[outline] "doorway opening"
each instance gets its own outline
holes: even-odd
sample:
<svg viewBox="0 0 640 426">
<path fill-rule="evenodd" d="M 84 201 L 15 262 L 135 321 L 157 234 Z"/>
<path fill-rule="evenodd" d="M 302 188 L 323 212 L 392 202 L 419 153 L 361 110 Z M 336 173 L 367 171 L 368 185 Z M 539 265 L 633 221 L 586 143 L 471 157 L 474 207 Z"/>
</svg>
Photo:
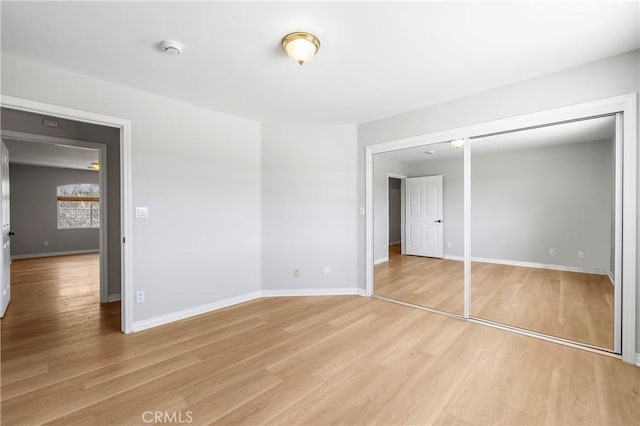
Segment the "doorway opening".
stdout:
<svg viewBox="0 0 640 426">
<path fill-rule="evenodd" d="M 12 229 L 14 266 L 13 277 L 16 285 L 38 287 L 38 283 L 57 277 L 58 307 L 67 319 L 74 317 L 71 313 L 90 306 L 85 319 L 97 318 L 113 331 L 131 332 L 130 250 L 125 249 L 130 229 L 130 216 L 126 213 L 130 202 L 129 178 L 130 134 L 129 121 L 14 98 L 2 97 L 2 139 L 9 144 L 9 181 L 15 185 L 12 196 L 20 205 L 12 206 L 17 229 Z M 22 315 L 18 304 L 30 298 L 15 298 L 14 307 L 10 301 L 3 327 Z M 24 185 L 50 196 L 46 201 L 24 189 Z M 47 217 L 35 218 L 35 211 Z M 36 162 L 38 156 L 46 161 Z"/>
<path fill-rule="evenodd" d="M 402 205 L 403 200 L 402 193 L 403 183 L 401 178 L 388 177 L 388 239 L 389 251 L 402 253 L 402 214 L 403 210 Z"/>
<path fill-rule="evenodd" d="M 14 261 L 24 259 L 69 255 L 98 254 L 99 302 L 104 303 L 120 300 L 120 291 L 112 291 L 120 285 L 114 278 L 109 292 L 109 270 L 118 270 L 118 265 L 109 266 L 109 241 L 108 224 L 115 222 L 109 215 L 109 194 L 106 146 L 91 142 L 50 137 L 28 133 L 4 130 L 1 138 L 7 148 L 9 160 L 9 185 L 12 189 L 10 214 L 12 236 L 10 257 Z"/>
<path fill-rule="evenodd" d="M 118 191 L 109 187 L 108 144 L 43 135 L 8 129 L 16 128 L 17 113 L 3 112 L 2 143 L 8 155 L 8 173 L 3 166 L 3 186 L 11 191 L 10 202 L 4 199 L 4 206 L 11 206 L 3 221 L 11 231 L 11 237 L 5 248 L 5 257 L 9 258 L 8 297 L 4 297 L 2 317 L 6 318 L 5 329 L 9 334 L 14 326 L 19 327 L 23 316 L 28 315 L 33 323 L 49 321 L 51 316 L 57 315 L 66 318 L 66 327 L 86 326 L 86 319 L 98 316 L 97 332 L 120 331 L 120 263 L 110 247 L 109 227 L 118 229 L 119 213 Z M 42 304 L 47 304 L 47 316 L 41 316 L 37 311 Z M 105 133 L 117 142 L 118 134 L 105 128 Z M 12 287 L 16 302 L 9 308 Z M 112 183 L 119 184 L 118 180 L 111 178 Z"/>
</svg>

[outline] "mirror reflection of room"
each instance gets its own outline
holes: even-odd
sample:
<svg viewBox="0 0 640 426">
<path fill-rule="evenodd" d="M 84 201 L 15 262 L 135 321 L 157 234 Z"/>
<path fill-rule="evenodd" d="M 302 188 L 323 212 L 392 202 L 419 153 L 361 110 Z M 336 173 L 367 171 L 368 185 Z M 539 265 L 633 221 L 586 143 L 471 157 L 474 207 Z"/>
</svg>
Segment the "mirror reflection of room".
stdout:
<svg viewBox="0 0 640 426">
<path fill-rule="evenodd" d="M 458 141 L 440 143 L 374 155 L 374 294 L 392 299 L 460 315 L 464 313 L 463 216 L 463 146 Z"/>
<path fill-rule="evenodd" d="M 472 271 L 471 316 L 607 349 L 613 346 L 614 316 L 615 232 L 615 116 L 604 117 L 479 138 L 471 139 L 471 239 Z"/>
</svg>

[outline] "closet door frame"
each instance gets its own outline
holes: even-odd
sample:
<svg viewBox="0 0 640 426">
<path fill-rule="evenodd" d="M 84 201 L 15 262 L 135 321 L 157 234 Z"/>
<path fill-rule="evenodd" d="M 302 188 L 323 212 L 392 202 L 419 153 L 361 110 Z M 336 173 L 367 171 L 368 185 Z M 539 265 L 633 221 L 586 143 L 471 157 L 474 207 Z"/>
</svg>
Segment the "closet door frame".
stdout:
<svg viewBox="0 0 640 426">
<path fill-rule="evenodd" d="M 374 282 L 373 265 L 373 158 L 375 154 L 460 139 L 464 139 L 464 266 L 465 270 L 464 287 L 464 318 L 471 321 L 497 327 L 566 345 L 610 355 L 611 353 L 555 338 L 495 324 L 472 318 L 470 314 L 471 300 L 471 252 L 471 208 L 470 177 L 471 159 L 469 138 L 507 132 L 620 113 L 623 118 L 621 125 L 622 131 L 622 154 L 618 160 L 621 164 L 615 165 L 622 168 L 622 188 L 619 194 L 622 204 L 622 227 L 624 231 L 621 242 L 622 284 L 621 307 L 615 314 L 619 319 L 621 325 L 619 347 L 622 360 L 627 363 L 636 364 L 636 308 L 637 208 L 637 93 L 632 93 L 528 114 L 381 143 L 365 147 L 365 201 L 366 205 L 365 278 L 365 291 L 367 296 L 373 296 Z"/>
</svg>

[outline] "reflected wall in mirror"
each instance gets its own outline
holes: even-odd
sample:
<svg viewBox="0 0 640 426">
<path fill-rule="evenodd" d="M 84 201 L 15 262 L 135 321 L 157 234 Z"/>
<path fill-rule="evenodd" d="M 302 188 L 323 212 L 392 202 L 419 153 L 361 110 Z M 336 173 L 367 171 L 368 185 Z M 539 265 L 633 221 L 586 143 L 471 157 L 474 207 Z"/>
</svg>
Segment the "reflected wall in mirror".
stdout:
<svg viewBox="0 0 640 426">
<path fill-rule="evenodd" d="M 607 349 L 613 348 L 614 315 L 615 235 L 615 116 L 610 116 L 478 138 L 471 139 L 471 245 L 472 267 L 471 316 Z"/>
<path fill-rule="evenodd" d="M 464 172 L 463 147 L 456 147 L 448 142 L 374 155 L 374 234 L 374 294 L 409 303 L 460 315 L 464 314 L 463 213 L 463 176 Z"/>
</svg>

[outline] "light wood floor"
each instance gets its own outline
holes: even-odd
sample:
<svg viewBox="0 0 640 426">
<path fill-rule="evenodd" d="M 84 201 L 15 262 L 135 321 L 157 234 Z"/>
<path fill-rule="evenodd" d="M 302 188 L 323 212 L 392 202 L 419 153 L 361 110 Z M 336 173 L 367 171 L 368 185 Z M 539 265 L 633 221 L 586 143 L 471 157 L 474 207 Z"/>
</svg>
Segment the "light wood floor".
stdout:
<svg viewBox="0 0 640 426">
<path fill-rule="evenodd" d="M 375 266 L 374 275 L 374 293 L 386 297 L 461 315 L 464 313 L 464 262 L 417 256 L 402 256 L 400 245 L 394 245 L 389 247 L 389 260 Z"/>
<path fill-rule="evenodd" d="M 91 291 L 82 288 L 81 273 L 64 284 L 57 284 L 53 277 L 70 277 L 56 261 L 39 263 L 40 274 L 17 273 L 29 269 L 27 261 L 15 264 L 12 307 L 2 322 L 2 425 L 32 425 L 50 422 L 55 425 L 142 424 L 144 411 L 180 411 L 183 419 L 189 414 L 195 424 L 385 425 L 414 424 L 640 424 L 640 369 L 614 359 L 395 304 L 358 296 L 264 298 L 128 336 L 115 332 L 114 309 L 100 310 Z M 42 293 L 69 299 L 69 303 L 55 303 L 45 308 Z"/>
<path fill-rule="evenodd" d="M 614 292 L 609 278 L 603 275 L 559 271 L 472 262 L 472 273 L 471 314 L 475 317 L 609 349 L 613 349 Z M 390 246 L 389 261 L 375 266 L 375 293 L 386 297 L 463 315 L 464 274 L 463 262 L 414 256 L 401 256 L 400 245 Z"/>
</svg>

